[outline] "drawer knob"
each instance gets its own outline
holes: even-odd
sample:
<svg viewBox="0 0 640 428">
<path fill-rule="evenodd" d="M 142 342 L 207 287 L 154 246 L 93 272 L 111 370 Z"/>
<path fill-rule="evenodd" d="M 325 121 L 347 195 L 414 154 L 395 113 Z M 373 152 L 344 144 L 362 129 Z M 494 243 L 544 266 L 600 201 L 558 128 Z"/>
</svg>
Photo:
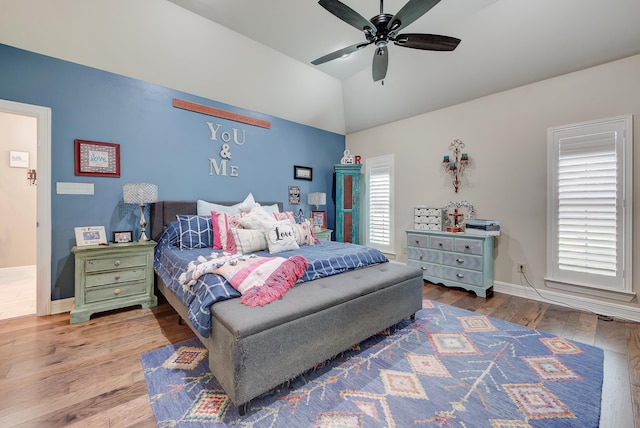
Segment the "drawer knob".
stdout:
<svg viewBox="0 0 640 428">
<path fill-rule="evenodd" d="M 471 247 L 469 245 L 465 245 L 465 249 L 469 249 Z"/>
<path fill-rule="evenodd" d="M 419 240 L 415 240 L 415 244 L 418 245 L 419 244 Z"/>
<path fill-rule="evenodd" d="M 115 260 L 114 263 L 115 266 L 120 266 L 121 262 L 120 260 Z"/>
<path fill-rule="evenodd" d="M 444 245 L 442 244 L 444 243 L 440 242 L 439 241 L 438 246 L 442 247 Z"/>
<path fill-rule="evenodd" d="M 427 269 L 427 268 L 423 266 L 422 265 L 421 270 L 426 271 Z"/>
<path fill-rule="evenodd" d="M 114 291 L 115 296 L 116 295 L 119 295 L 121 292 L 122 291 L 118 288 L 117 287 Z"/>
<path fill-rule="evenodd" d="M 463 260 L 458 258 L 457 260 L 456 258 L 457 263 L 461 264 L 465 261 Z"/>
<path fill-rule="evenodd" d="M 114 278 L 116 281 L 120 279 L 121 277 L 121 275 L 120 274 L 116 274 L 114 277 Z"/>
<path fill-rule="evenodd" d="M 464 278 L 464 275 L 459 273 L 458 273 L 455 275 L 459 278 Z"/>
<path fill-rule="evenodd" d="M 419 258 L 421 260 L 423 260 L 423 255 L 421 254 Z"/>
</svg>

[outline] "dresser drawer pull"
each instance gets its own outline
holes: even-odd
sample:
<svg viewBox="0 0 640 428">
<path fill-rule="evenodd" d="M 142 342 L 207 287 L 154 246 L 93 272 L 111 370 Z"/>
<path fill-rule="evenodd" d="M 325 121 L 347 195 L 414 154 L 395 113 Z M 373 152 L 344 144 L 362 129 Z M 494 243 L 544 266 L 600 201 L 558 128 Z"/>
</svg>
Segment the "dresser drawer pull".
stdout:
<svg viewBox="0 0 640 428">
<path fill-rule="evenodd" d="M 456 262 L 460 264 L 464 263 L 464 260 L 458 258 L 457 260 L 456 258 Z"/>
<path fill-rule="evenodd" d="M 423 260 L 423 256 L 422 253 L 419 257 L 420 260 Z"/>
<path fill-rule="evenodd" d="M 465 248 L 466 249 L 470 249 L 470 246 L 469 245 L 465 245 L 464 249 Z"/>
<path fill-rule="evenodd" d="M 114 263 L 115 266 L 120 266 L 121 262 L 120 260 L 115 260 Z"/>
<path fill-rule="evenodd" d="M 117 287 L 114 291 L 115 296 L 116 295 L 119 295 L 121 292 L 122 291 L 118 288 Z"/>
<path fill-rule="evenodd" d="M 443 243 L 441 242 L 439 242 L 438 245 L 439 247 L 443 247 Z"/>
<path fill-rule="evenodd" d="M 464 278 L 464 275 L 459 273 L 458 273 L 455 275 L 459 278 Z"/>
<path fill-rule="evenodd" d="M 121 275 L 119 274 L 117 274 L 114 276 L 114 280 L 118 281 L 121 277 Z"/>
<path fill-rule="evenodd" d="M 416 239 L 415 242 L 416 246 L 417 245 L 419 244 L 419 240 Z"/>
<path fill-rule="evenodd" d="M 427 268 L 423 266 L 419 268 L 421 268 L 421 270 L 426 271 L 427 269 Z"/>
</svg>

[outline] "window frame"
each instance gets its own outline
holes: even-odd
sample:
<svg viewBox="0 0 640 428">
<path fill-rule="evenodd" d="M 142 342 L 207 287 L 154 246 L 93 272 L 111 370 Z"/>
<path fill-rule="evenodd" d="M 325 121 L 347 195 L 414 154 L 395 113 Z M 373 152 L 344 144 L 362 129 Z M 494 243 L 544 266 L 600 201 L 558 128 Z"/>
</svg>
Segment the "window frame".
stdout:
<svg viewBox="0 0 640 428">
<path fill-rule="evenodd" d="M 549 287 L 601 296 L 627 301 L 631 300 L 635 294 L 632 289 L 632 241 L 633 169 L 633 141 L 632 114 L 617 117 L 549 128 L 547 138 L 547 269 L 545 281 Z M 616 158 L 616 277 L 563 270 L 559 267 L 559 183 L 560 141 L 575 139 L 571 144 L 580 147 L 592 146 L 596 137 L 607 133 L 615 135 L 614 139 Z"/>
<path fill-rule="evenodd" d="M 394 154 L 389 154 L 365 159 L 365 192 L 363 216 L 365 226 L 366 224 L 364 237 L 365 245 L 378 249 L 384 253 L 394 255 L 396 254 L 394 240 L 394 200 L 393 196 L 394 180 Z M 371 170 L 376 167 L 389 167 L 389 201 L 388 242 L 387 244 L 381 244 L 377 242 L 371 242 L 371 230 L 370 226 L 371 214 Z"/>
</svg>

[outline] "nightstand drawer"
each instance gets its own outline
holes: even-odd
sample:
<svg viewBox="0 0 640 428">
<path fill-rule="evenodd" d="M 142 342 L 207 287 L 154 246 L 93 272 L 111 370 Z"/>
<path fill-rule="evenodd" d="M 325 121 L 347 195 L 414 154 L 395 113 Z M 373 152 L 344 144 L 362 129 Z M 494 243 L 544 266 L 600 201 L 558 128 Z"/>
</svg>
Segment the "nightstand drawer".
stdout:
<svg viewBox="0 0 640 428">
<path fill-rule="evenodd" d="M 144 267 L 130 269 L 113 271 L 101 273 L 95 273 L 87 275 L 85 285 L 87 287 L 94 287 L 109 284 L 115 284 L 133 281 L 144 280 L 146 271 Z"/>
<path fill-rule="evenodd" d="M 147 291 L 146 283 L 142 281 L 140 282 L 129 283 L 113 286 L 112 285 L 105 287 L 96 287 L 91 289 L 87 289 L 85 295 L 85 303 L 91 303 L 109 300 L 114 300 L 112 299 L 136 295 L 144 295 Z"/>
<path fill-rule="evenodd" d="M 138 255 L 128 255 L 125 257 L 121 256 L 117 257 L 97 258 L 87 259 L 85 262 L 85 273 L 97 272 L 116 269 L 122 269 L 140 266 L 146 266 L 147 260 L 147 256 L 143 253 Z"/>
</svg>

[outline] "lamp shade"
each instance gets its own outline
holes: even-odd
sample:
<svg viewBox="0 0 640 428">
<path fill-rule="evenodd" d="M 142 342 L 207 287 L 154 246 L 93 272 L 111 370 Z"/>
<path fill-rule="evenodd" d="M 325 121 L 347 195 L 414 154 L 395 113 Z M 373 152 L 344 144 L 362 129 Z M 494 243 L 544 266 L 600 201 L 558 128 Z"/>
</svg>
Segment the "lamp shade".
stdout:
<svg viewBox="0 0 640 428">
<path fill-rule="evenodd" d="M 142 183 L 136 183 L 134 184 L 125 184 L 123 187 L 123 192 L 124 202 L 130 204 L 136 204 L 140 205 L 155 202 L 158 200 L 158 188 L 156 184 Z"/>
<path fill-rule="evenodd" d="M 319 205 L 327 205 L 327 195 L 326 193 L 318 192 L 312 192 L 314 193 L 309 193 L 307 201 L 310 205 L 315 205 L 316 207 Z"/>
</svg>

